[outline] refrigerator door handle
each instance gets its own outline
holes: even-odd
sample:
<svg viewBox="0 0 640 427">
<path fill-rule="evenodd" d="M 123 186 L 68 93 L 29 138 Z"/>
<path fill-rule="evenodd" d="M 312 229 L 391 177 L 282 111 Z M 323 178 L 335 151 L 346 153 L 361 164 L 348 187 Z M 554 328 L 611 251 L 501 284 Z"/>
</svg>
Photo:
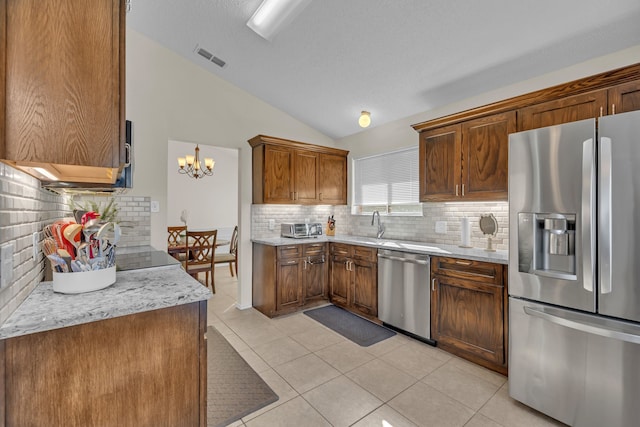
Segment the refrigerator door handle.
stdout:
<svg viewBox="0 0 640 427">
<path fill-rule="evenodd" d="M 609 338 L 636 344 L 640 344 L 640 327 L 610 320 L 605 325 L 600 319 L 587 315 L 576 315 L 570 312 L 549 308 L 545 308 L 539 309 L 534 307 L 524 306 L 524 312 L 528 315 L 542 319 L 556 324 L 583 332 L 597 335 Z M 629 331 L 634 328 L 633 332 Z"/>
<path fill-rule="evenodd" d="M 594 143 L 593 139 L 583 140 L 582 167 L 582 187 L 581 226 L 583 273 L 583 288 L 589 292 L 593 292 L 594 269 L 595 237 L 593 230 L 592 222 L 595 218 L 594 201 L 595 181 L 593 165 L 595 160 L 593 150 Z"/>
<path fill-rule="evenodd" d="M 600 246 L 599 257 L 600 294 L 607 294 L 612 292 L 611 268 L 612 246 L 611 242 L 612 234 L 612 224 L 611 220 L 612 204 L 612 180 L 611 175 L 612 153 L 611 138 L 605 137 L 600 137 L 600 154 L 599 164 L 600 178 L 599 189 L 600 193 L 599 198 L 599 218 L 600 224 L 598 237 Z"/>
</svg>

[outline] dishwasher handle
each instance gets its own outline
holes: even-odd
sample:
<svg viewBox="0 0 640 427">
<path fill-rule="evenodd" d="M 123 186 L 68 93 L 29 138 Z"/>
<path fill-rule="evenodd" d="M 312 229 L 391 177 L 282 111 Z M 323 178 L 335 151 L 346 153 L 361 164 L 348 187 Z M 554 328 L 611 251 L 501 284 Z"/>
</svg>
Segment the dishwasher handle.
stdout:
<svg viewBox="0 0 640 427">
<path fill-rule="evenodd" d="M 401 262 L 417 264 L 422 265 L 429 265 L 430 263 L 429 259 L 427 257 L 427 260 L 417 259 L 406 258 L 394 256 L 387 255 L 378 253 L 378 258 L 388 259 L 394 261 L 401 261 Z"/>
</svg>

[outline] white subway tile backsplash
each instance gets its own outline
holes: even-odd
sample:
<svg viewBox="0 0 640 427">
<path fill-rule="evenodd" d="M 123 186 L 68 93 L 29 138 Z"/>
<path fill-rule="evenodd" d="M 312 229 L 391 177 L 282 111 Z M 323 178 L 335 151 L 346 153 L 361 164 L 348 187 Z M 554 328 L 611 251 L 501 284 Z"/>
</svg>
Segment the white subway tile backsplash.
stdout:
<svg viewBox="0 0 640 427">
<path fill-rule="evenodd" d="M 382 216 L 382 221 L 385 226 L 385 238 L 456 245 L 460 243 L 460 218 L 469 217 L 471 226 L 471 243 L 473 247 L 483 248 L 487 246 L 487 239 L 480 230 L 478 223 L 481 215 L 491 213 L 495 216 L 498 223 L 498 232 L 493 241 L 494 247 L 500 250 L 508 250 L 508 202 L 469 202 L 465 203 L 423 203 L 423 216 L 409 217 Z M 287 222 L 303 222 L 306 217 L 312 222 L 319 222 L 325 225 L 328 216 L 335 215 L 337 233 L 372 237 L 376 237 L 377 227 L 371 225 L 371 216 L 351 215 L 349 206 L 311 206 L 289 205 L 252 205 L 252 237 L 261 238 L 278 237 L 280 233 L 280 224 Z M 436 221 L 447 221 L 447 234 L 435 234 Z M 269 219 L 275 220 L 274 230 L 268 230 Z"/>
</svg>

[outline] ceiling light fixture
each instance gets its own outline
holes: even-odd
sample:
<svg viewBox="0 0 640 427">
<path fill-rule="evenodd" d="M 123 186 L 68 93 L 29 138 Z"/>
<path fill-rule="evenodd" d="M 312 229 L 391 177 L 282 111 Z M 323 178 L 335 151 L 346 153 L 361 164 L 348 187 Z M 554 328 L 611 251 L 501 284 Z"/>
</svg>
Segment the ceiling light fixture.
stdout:
<svg viewBox="0 0 640 427">
<path fill-rule="evenodd" d="M 184 174 L 195 179 L 203 178 L 205 176 L 211 176 L 214 168 L 215 162 L 212 158 L 204 158 L 206 168 L 202 169 L 199 154 L 199 147 L 197 144 L 195 150 L 195 155 L 187 155 L 184 157 L 178 157 L 179 173 Z"/>
<path fill-rule="evenodd" d="M 265 39 L 270 41 L 281 28 L 292 21 L 312 0 L 264 0 L 253 15 L 249 20 L 247 24 L 252 30 Z"/>
<path fill-rule="evenodd" d="M 359 123 L 360 127 L 365 128 L 369 126 L 371 122 L 370 113 L 371 112 L 366 111 L 362 111 L 360 116 L 358 120 L 358 125 Z"/>
</svg>

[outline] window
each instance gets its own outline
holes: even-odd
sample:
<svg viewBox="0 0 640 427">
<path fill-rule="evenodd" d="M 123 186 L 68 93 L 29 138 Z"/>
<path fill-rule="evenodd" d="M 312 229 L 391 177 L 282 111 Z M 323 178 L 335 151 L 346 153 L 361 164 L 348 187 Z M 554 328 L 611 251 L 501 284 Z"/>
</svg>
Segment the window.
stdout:
<svg viewBox="0 0 640 427">
<path fill-rule="evenodd" d="M 422 206 L 419 202 L 418 159 L 418 146 L 410 148 L 366 157 L 353 160 L 353 193 L 352 214 L 360 214 L 365 215 L 377 210 L 382 214 L 392 215 L 413 216 L 422 215 Z"/>
</svg>

